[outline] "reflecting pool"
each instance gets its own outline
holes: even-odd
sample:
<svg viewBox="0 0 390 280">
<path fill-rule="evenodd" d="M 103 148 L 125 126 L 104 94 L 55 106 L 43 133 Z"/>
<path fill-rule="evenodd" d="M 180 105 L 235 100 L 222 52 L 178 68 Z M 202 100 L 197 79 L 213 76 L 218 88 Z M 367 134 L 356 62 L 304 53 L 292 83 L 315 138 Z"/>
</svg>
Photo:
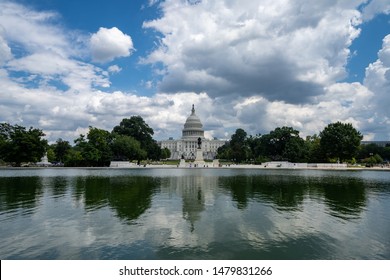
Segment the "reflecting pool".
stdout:
<svg viewBox="0 0 390 280">
<path fill-rule="evenodd" d="M 278 170 L 222 169 L 154 169 L 150 168 L 128 169 L 106 169 L 28 168 L 24 169 L 0 169 L 0 259 L 240 259 L 390 259 L 390 172 L 372 171 Z"/>
</svg>

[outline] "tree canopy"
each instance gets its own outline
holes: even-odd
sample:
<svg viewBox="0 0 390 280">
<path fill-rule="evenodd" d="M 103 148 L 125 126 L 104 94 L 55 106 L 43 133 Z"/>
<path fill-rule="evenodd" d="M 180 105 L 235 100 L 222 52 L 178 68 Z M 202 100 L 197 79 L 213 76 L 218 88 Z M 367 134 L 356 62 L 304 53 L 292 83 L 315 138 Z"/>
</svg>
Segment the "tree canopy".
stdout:
<svg viewBox="0 0 390 280">
<path fill-rule="evenodd" d="M 59 138 L 54 146 L 54 148 L 55 160 L 56 160 L 62 163 L 64 162 L 66 154 L 71 148 L 71 146 L 69 142 L 67 141 L 62 140 L 64 139 Z"/>
<path fill-rule="evenodd" d="M 305 158 L 305 148 L 304 141 L 299 135 L 299 131 L 294 129 L 291 127 L 287 127 L 279 127 L 269 133 L 262 136 L 259 145 L 262 145 L 257 149 L 263 152 L 265 156 L 266 156 L 274 160 L 286 160 L 296 162 L 303 161 Z"/>
<path fill-rule="evenodd" d="M 231 160 L 239 162 L 246 161 L 256 162 L 275 161 L 306 162 L 331 162 L 337 160 L 344 161 L 351 160 L 357 155 L 362 137 L 360 133 L 350 124 L 339 123 L 329 124 L 319 135 L 307 136 L 305 140 L 299 136 L 300 132 L 292 127 L 278 127 L 266 134 L 253 136 L 248 137 L 246 132 L 242 129 L 237 129 L 227 144 L 218 149 L 218 158 Z M 386 150 L 382 150 L 381 154 L 375 158 L 377 163 L 382 158 L 387 158 Z"/>
<path fill-rule="evenodd" d="M 16 166 L 20 166 L 24 162 L 38 162 L 43 156 L 46 150 L 47 144 L 47 140 L 43 139 L 45 135 L 42 130 L 30 127 L 27 131 L 25 127 L 17 125 L 11 125 L 7 123 L 0 123 L 0 156 L 2 160 L 13 163 Z"/>
<path fill-rule="evenodd" d="M 46 151 L 50 161 L 57 161 L 63 163 L 67 166 L 108 166 L 111 160 L 135 160 L 139 162 L 144 159 L 160 160 L 170 158 L 170 150 L 166 148 L 162 149 L 153 138 L 154 131 L 139 115 L 123 119 L 111 132 L 98 128 L 90 126 L 87 135 L 81 135 L 74 141 L 75 145 L 71 146 L 68 142 L 59 138 L 55 144 L 48 146 L 47 140 L 43 139 L 45 135 L 42 130 L 31 127 L 27 130 L 24 126 L 0 123 L 0 160 L 19 166 L 24 162 L 38 162 Z M 260 163 L 268 161 L 311 162 L 334 162 L 338 160 L 342 162 L 355 162 L 355 156 L 361 163 L 376 164 L 390 160 L 390 147 L 381 147 L 375 144 L 361 145 L 362 135 L 349 123 L 336 122 L 328 125 L 317 135 L 307 136 L 305 140 L 300 137 L 300 132 L 294 128 L 285 126 L 276 128 L 267 134 L 248 135 L 244 129 L 238 128 L 227 143 L 218 149 L 218 158 L 225 159 L 239 163 L 243 162 Z"/>
<path fill-rule="evenodd" d="M 145 122 L 141 116 L 131 116 L 133 117 L 123 119 L 118 126 L 115 126 L 112 132 L 121 135 L 126 135 L 132 137 L 141 143 L 148 143 L 152 142 L 153 138 L 152 137 L 154 133 L 153 129 L 149 127 L 149 125 L 145 123 Z"/>
<path fill-rule="evenodd" d="M 111 147 L 113 154 L 115 160 L 135 160 L 133 159 L 140 160 L 146 158 L 146 151 L 142 149 L 139 141 L 130 136 L 116 134 L 118 135 L 114 135 L 114 138 Z"/>
<path fill-rule="evenodd" d="M 320 142 L 321 148 L 328 159 L 335 158 L 342 162 L 345 160 L 351 159 L 357 155 L 361 141 L 363 137 L 360 132 L 355 129 L 350 123 L 346 123 L 336 122 L 337 123 L 332 123 L 326 126 L 322 132 L 320 132 Z"/>
<path fill-rule="evenodd" d="M 136 140 L 140 143 L 142 149 L 146 152 L 147 158 L 152 159 L 156 159 L 156 160 L 160 159 L 161 153 L 161 149 L 157 143 L 153 138 L 154 131 L 143 119 L 141 116 L 131 116 L 133 117 L 123 119 L 118 126 L 115 126 L 112 132 L 113 134 L 124 135 L 129 136 Z"/>
</svg>

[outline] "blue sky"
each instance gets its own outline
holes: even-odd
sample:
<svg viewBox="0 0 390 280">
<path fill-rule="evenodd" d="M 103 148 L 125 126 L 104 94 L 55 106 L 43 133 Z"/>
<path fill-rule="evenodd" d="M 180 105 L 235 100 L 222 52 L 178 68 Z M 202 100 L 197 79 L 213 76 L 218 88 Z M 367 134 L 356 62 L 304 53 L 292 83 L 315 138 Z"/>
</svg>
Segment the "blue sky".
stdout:
<svg viewBox="0 0 390 280">
<path fill-rule="evenodd" d="M 113 3 L 109 1 L 77 0 L 29 0 L 27 1 L 16 1 L 16 3 L 22 3 L 34 9 L 46 11 L 53 11 L 59 13 L 59 18 L 57 23 L 64 26 L 68 30 L 73 31 L 77 31 L 88 34 L 96 33 L 100 27 L 110 28 L 116 27 L 124 33 L 130 35 L 136 49 L 131 56 L 117 59 L 114 63 L 122 68 L 121 74 L 111 77 L 112 86 L 111 90 L 140 91 L 144 94 L 152 95 L 155 91 L 148 90 L 143 86 L 143 82 L 152 78 L 152 74 L 149 68 L 138 64 L 139 58 L 147 55 L 153 47 L 156 40 L 156 36 L 155 32 L 142 29 L 142 25 L 145 20 L 151 20 L 157 17 L 159 13 L 157 8 L 146 1 L 115 0 Z M 104 63 L 98 66 L 105 67 Z"/>
<path fill-rule="evenodd" d="M 359 82 L 363 82 L 365 74 L 365 70 L 367 66 L 378 58 L 378 52 L 382 47 L 382 41 L 385 36 L 389 34 L 390 30 L 390 19 L 389 15 L 384 14 L 380 14 L 370 21 L 361 25 L 361 33 L 359 37 L 355 39 L 350 49 L 351 49 L 352 53 L 357 52 L 351 58 L 348 62 L 347 67 L 349 71 L 349 74 L 346 81 L 352 82 L 356 81 Z"/>
<path fill-rule="evenodd" d="M 0 121 L 42 128 L 51 142 L 61 137 L 72 142 L 81 133 L 86 133 L 90 125 L 111 131 L 123 118 L 139 114 L 154 130 L 156 139 L 161 140 L 170 137 L 180 138 L 183 124 L 194 104 L 198 115 L 203 122 L 207 137 L 229 138 L 236 128 L 243 128 L 250 134 L 266 133 L 280 126 L 291 126 L 300 131 L 302 136 L 317 134 L 329 123 L 339 121 L 352 123 L 364 136 L 365 140 L 390 140 L 390 117 L 388 111 L 390 100 L 390 0 L 317 1 L 312 3 L 301 0 L 289 1 L 274 0 L 252 1 L 248 0 L 190 1 L 182 0 L 116 1 L 84 0 L 0 0 Z"/>
</svg>

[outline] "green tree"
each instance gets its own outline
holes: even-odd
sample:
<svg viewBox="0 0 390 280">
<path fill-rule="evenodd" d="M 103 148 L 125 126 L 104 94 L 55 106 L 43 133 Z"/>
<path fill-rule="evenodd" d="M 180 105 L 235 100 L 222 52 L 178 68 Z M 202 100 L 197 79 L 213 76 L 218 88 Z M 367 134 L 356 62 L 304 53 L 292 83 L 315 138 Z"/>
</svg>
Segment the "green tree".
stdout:
<svg viewBox="0 0 390 280">
<path fill-rule="evenodd" d="M 326 161 L 325 157 L 321 149 L 320 141 L 320 137 L 316 134 L 312 135 L 314 136 L 307 136 L 305 142 L 305 146 L 308 153 L 307 157 L 307 161 L 313 163 L 318 163 Z"/>
<path fill-rule="evenodd" d="M 364 159 L 366 159 L 373 156 L 374 155 L 378 155 L 384 161 L 389 161 L 390 159 L 390 147 L 386 147 L 380 146 L 374 143 L 370 143 L 372 144 L 365 144 L 360 146 L 359 152 L 357 158 L 362 161 L 364 162 Z"/>
<path fill-rule="evenodd" d="M 49 162 L 53 162 L 56 161 L 56 158 L 54 150 L 51 144 L 47 149 L 46 151 L 47 157 Z"/>
<path fill-rule="evenodd" d="M 88 142 L 85 136 L 86 135 L 81 134 L 78 138 L 74 140 L 75 144 L 74 151 L 79 153 L 75 153 L 71 152 L 70 155 L 74 156 L 78 159 L 77 160 L 73 160 L 67 159 L 68 162 L 71 161 L 73 166 L 94 166 L 98 165 L 96 164 L 99 159 L 99 157 L 98 150 L 90 144 Z"/>
<path fill-rule="evenodd" d="M 238 144 L 242 145 L 246 144 L 247 137 L 247 133 L 241 128 L 237 128 L 235 132 L 231 137 L 230 143 L 233 145 L 237 143 Z"/>
<path fill-rule="evenodd" d="M 111 150 L 110 145 L 112 140 L 112 136 L 111 133 L 105 130 L 93 127 L 92 128 L 90 125 L 88 135 L 87 133 L 88 144 L 98 151 L 98 165 L 101 166 L 108 166 L 111 160 L 112 153 Z"/>
<path fill-rule="evenodd" d="M 230 144 L 230 148 L 229 155 L 230 159 L 235 161 L 239 163 L 246 160 L 248 158 L 249 154 L 249 148 L 247 145 L 247 133 L 242 129 L 240 128 L 236 130 L 236 131 L 231 137 Z"/>
<path fill-rule="evenodd" d="M 151 159 L 159 159 L 161 153 L 161 149 L 156 142 L 152 137 L 154 133 L 153 129 L 146 123 L 141 116 L 133 116 L 129 119 L 126 118 L 122 120 L 118 126 L 115 126 L 112 132 L 113 134 L 126 135 L 132 137 L 136 140 L 140 142 L 141 146 L 147 153 L 147 157 Z"/>
<path fill-rule="evenodd" d="M 217 156 L 219 159 L 223 159 L 232 160 L 236 162 L 241 162 L 247 159 L 248 156 L 250 151 L 247 140 L 247 134 L 244 129 L 238 128 L 235 132 L 231 137 L 230 141 L 229 141 L 222 146 L 218 148 L 217 152 Z"/>
<path fill-rule="evenodd" d="M 64 157 L 64 165 L 68 167 L 84 166 L 85 165 L 85 161 L 80 150 L 78 150 L 75 146 L 75 148 L 68 149 Z"/>
<path fill-rule="evenodd" d="M 228 142 L 222 146 L 217 149 L 217 158 L 222 159 L 230 159 L 230 151 L 231 153 L 230 143 Z"/>
<path fill-rule="evenodd" d="M 161 149 L 161 159 L 166 159 L 171 157 L 171 153 L 169 149 L 165 147 L 166 148 Z"/>
<path fill-rule="evenodd" d="M 274 160 L 288 160 L 293 162 L 297 162 L 304 161 L 307 156 L 307 152 L 304 141 L 299 135 L 299 131 L 294 129 L 291 127 L 279 127 L 267 134 L 263 135 L 258 142 L 256 149 L 257 153 L 260 155 L 268 157 Z"/>
<path fill-rule="evenodd" d="M 111 155 L 112 155 L 110 146 L 112 139 L 111 133 L 102 129 L 97 128 L 93 127 L 89 127 L 89 131 L 86 138 L 85 135 L 80 135 L 80 137 L 75 140 L 75 150 L 79 152 L 82 156 L 82 160 L 77 160 L 78 163 L 83 166 L 108 166 L 111 160 Z M 72 164 L 76 164 L 74 160 Z"/>
<path fill-rule="evenodd" d="M 133 137 L 125 135 L 114 134 L 113 143 L 112 141 L 111 147 L 114 158 L 114 159 L 119 160 L 140 160 L 146 158 L 146 151 L 142 149 L 140 144 L 139 141 L 135 140 Z"/>
<path fill-rule="evenodd" d="M 154 133 L 153 129 L 149 127 L 149 125 L 145 123 L 145 122 L 141 116 L 133 116 L 129 119 L 125 118 L 120 122 L 119 126 L 115 126 L 113 130 L 113 133 L 130 136 L 132 137 L 141 143 L 148 143 L 152 141 L 153 140 L 152 136 Z"/>
<path fill-rule="evenodd" d="M 282 154 L 282 158 L 292 162 L 307 162 L 307 157 L 308 153 L 306 149 L 305 148 L 305 143 L 304 141 L 301 137 L 297 136 L 295 137 L 291 137 L 287 142 L 285 146 Z"/>
<path fill-rule="evenodd" d="M 153 140 L 147 145 L 145 145 L 144 150 L 145 148 L 147 152 L 147 156 L 149 159 L 156 160 L 160 160 L 161 158 L 161 148 L 158 144 L 157 141 Z"/>
<path fill-rule="evenodd" d="M 370 166 L 371 167 L 377 164 L 379 164 L 383 162 L 383 160 L 381 156 L 377 154 L 375 154 L 363 159 L 362 162 L 366 164 L 366 166 Z"/>
<path fill-rule="evenodd" d="M 264 144 L 266 136 L 261 136 L 263 135 L 257 134 L 259 135 L 251 136 L 247 139 L 247 143 L 250 150 L 250 158 L 256 162 L 259 163 L 269 161 L 269 159 L 267 156 L 266 148 Z"/>
<path fill-rule="evenodd" d="M 390 146 L 388 146 L 384 147 L 384 148 L 382 156 L 384 159 L 384 160 L 389 161 L 390 161 Z"/>
<path fill-rule="evenodd" d="M 71 148 L 71 146 L 68 141 L 65 141 L 60 138 L 56 141 L 56 143 L 54 147 L 55 159 L 63 164 L 65 156 L 67 153 Z"/>
<path fill-rule="evenodd" d="M 17 125 L 11 125 L 7 123 L 0 123 L 0 156 L 4 161 L 12 163 L 16 166 L 20 166 L 22 162 L 38 162 L 43 156 L 46 150 L 47 144 L 48 146 L 47 140 L 41 138 L 45 136 L 42 130 L 30 127 L 27 131 L 25 127 Z"/>
<path fill-rule="evenodd" d="M 360 132 L 355 129 L 350 123 L 345 123 L 337 122 L 328 125 L 320 134 L 320 142 L 321 148 L 328 160 L 332 158 L 336 158 L 340 161 L 343 162 L 347 160 L 350 160 L 357 155 L 360 145 L 361 141 L 363 137 Z"/>
</svg>

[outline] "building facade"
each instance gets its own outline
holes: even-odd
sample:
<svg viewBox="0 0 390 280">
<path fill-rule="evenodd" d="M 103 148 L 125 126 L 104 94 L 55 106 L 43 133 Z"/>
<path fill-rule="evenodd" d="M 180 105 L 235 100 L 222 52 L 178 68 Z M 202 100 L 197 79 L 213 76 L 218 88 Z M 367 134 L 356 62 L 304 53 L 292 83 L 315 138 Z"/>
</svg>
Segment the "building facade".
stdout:
<svg viewBox="0 0 390 280">
<path fill-rule="evenodd" d="M 181 139 L 176 140 L 172 138 L 165 140 L 159 142 L 161 148 L 168 148 L 171 153 L 171 157 L 168 159 L 195 159 L 198 146 L 198 138 L 201 138 L 201 149 L 203 154 L 203 158 L 207 160 L 212 160 L 216 157 L 218 148 L 224 145 L 227 141 L 215 139 L 206 139 L 204 136 L 204 132 L 202 123 L 197 115 L 196 116 L 194 105 L 192 105 L 191 115 L 187 119 L 185 123 L 182 131 L 182 135 Z"/>
</svg>

